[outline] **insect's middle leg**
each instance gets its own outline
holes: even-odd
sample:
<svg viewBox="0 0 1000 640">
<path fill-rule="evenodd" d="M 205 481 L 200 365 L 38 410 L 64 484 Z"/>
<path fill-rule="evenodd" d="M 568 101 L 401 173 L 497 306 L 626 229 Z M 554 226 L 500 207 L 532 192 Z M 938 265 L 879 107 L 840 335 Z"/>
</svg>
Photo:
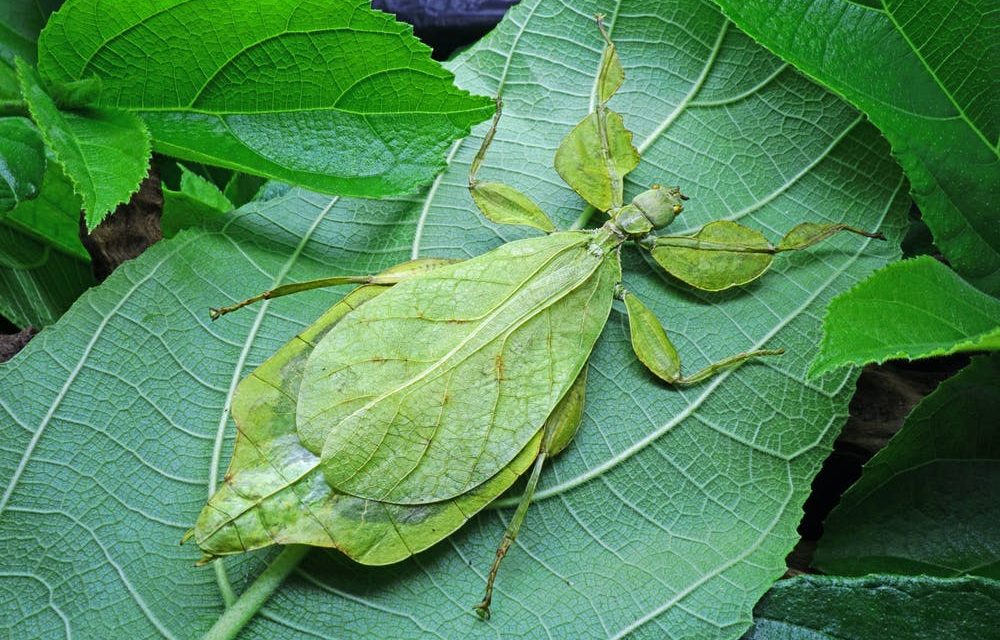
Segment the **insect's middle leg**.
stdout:
<svg viewBox="0 0 1000 640">
<path fill-rule="evenodd" d="M 654 314 L 634 295 L 620 288 L 616 293 L 625 303 L 628 314 L 631 341 L 634 351 L 641 362 L 654 374 L 669 384 L 682 386 L 696 384 L 705 380 L 723 371 L 737 366 L 753 358 L 764 356 L 779 355 L 784 353 L 784 349 L 763 349 L 740 353 L 713 363 L 701 370 L 688 376 L 681 375 L 679 355 Z"/>
</svg>

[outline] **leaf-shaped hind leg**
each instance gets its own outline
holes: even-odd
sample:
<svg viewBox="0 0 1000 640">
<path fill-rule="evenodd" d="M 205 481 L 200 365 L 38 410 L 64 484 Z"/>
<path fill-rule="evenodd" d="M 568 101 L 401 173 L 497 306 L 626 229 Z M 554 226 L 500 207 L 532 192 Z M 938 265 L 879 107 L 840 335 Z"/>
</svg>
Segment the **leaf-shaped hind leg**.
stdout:
<svg viewBox="0 0 1000 640">
<path fill-rule="evenodd" d="M 499 224 L 524 225 L 536 228 L 546 233 L 555 232 L 555 226 L 541 208 L 526 195 L 513 187 L 499 182 L 479 182 L 476 177 L 491 143 L 495 135 L 502 111 L 502 101 L 497 97 L 495 114 L 490 127 L 483 139 L 482 143 L 471 164 L 468 185 L 473 201 L 487 219 Z"/>
<path fill-rule="evenodd" d="M 657 318 L 636 296 L 628 292 L 623 292 L 621 296 L 627 308 L 632 346 L 638 358 L 650 371 L 669 384 L 685 386 L 701 382 L 727 369 L 738 366 L 750 359 L 762 356 L 779 355 L 783 353 L 784 349 L 768 350 L 758 350 L 741 353 L 720 360 L 689 376 L 682 376 L 680 370 L 680 360 L 675 347 L 670 341 Z"/>
<path fill-rule="evenodd" d="M 542 468 L 547 458 L 558 454 L 569 444 L 575 435 L 582 421 L 585 398 L 584 394 L 588 368 L 586 364 L 570 388 L 545 422 L 540 451 L 536 458 L 524 492 L 513 517 L 507 527 L 496 551 L 495 557 L 487 577 L 487 584 L 483 600 L 475 606 L 475 610 L 482 619 L 489 619 L 493 588 L 499 567 L 514 541 L 526 515 L 534 494 Z"/>
<path fill-rule="evenodd" d="M 431 258 L 422 258 L 398 264 L 378 274 L 335 276 L 283 285 L 248 298 L 229 306 L 210 309 L 210 316 L 212 320 L 257 302 L 315 289 L 350 284 L 360 284 L 392 285 L 442 265 L 453 263 L 455 260 Z"/>
</svg>

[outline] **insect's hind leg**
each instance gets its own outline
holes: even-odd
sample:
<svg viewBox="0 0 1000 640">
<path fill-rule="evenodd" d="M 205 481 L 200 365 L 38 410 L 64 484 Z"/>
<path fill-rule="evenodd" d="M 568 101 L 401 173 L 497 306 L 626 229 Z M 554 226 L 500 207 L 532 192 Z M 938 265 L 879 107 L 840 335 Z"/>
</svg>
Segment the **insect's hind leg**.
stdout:
<svg viewBox="0 0 1000 640">
<path fill-rule="evenodd" d="M 504 533 L 488 575 L 485 596 L 475 609 L 481 618 L 489 619 L 493 587 L 500 564 L 514 541 L 530 506 L 542 469 L 547 459 L 558 454 L 566 448 L 575 435 L 583 419 L 583 412 L 587 374 L 589 365 L 585 365 L 563 397 L 546 420 L 539 453 L 536 458 L 526 486 L 514 515 Z"/>
<path fill-rule="evenodd" d="M 512 545 L 525 518 L 538 482 L 542 468 L 547 457 L 547 452 L 544 444 L 536 459 L 526 487 L 516 510 L 504 533 L 496 552 L 495 557 L 488 574 L 484 598 L 481 602 L 474 607 L 477 614 L 484 620 L 488 620 L 490 616 L 490 607 L 495 580 L 501 563 Z"/>
</svg>

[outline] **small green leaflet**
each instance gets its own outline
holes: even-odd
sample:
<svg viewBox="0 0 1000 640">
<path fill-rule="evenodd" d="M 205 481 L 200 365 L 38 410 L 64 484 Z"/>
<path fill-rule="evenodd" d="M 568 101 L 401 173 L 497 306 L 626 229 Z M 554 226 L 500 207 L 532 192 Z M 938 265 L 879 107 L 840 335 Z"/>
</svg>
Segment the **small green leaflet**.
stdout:
<svg viewBox="0 0 1000 640">
<path fill-rule="evenodd" d="M 36 128 L 28 119 L 20 117 L 0 118 L 0 216 L 12 210 L 22 202 L 36 197 L 40 190 L 46 166 L 44 144 Z"/>
<path fill-rule="evenodd" d="M 72 111 L 62 111 L 43 88 L 37 72 L 22 60 L 17 60 L 17 69 L 23 95 L 46 144 L 50 148 L 72 182 L 75 191 L 82 199 L 87 227 L 91 230 L 114 208 L 128 199 L 148 172 L 148 165 L 151 152 L 149 134 L 141 119 L 128 112 L 112 108 L 89 108 Z"/>
<path fill-rule="evenodd" d="M 257 0 L 249 5 L 223 0 L 151 0 L 146 2 L 73 0 L 52 17 L 39 40 L 39 72 L 48 85 L 63 85 L 95 76 L 102 81 L 97 106 L 128 110 L 142 117 L 152 134 L 156 151 L 182 159 L 216 165 L 276 179 L 328 193 L 372 197 L 411 192 L 443 168 L 446 146 L 493 113 L 493 101 L 453 87 L 453 76 L 430 57 L 430 49 L 413 37 L 411 27 L 395 21 L 391 15 L 371 10 L 368 0 Z"/>
<path fill-rule="evenodd" d="M 810 375 L 819 375 L 849 364 L 879 363 L 896 358 L 914 359 L 964 352 L 1000 349 L 1000 301 L 976 289 L 943 264 L 930 257 L 923 256 L 889 265 L 833 300 L 824 319 L 824 333 L 819 352 L 811 366 Z M 859 325 L 867 329 L 862 332 L 854 331 Z"/>
</svg>

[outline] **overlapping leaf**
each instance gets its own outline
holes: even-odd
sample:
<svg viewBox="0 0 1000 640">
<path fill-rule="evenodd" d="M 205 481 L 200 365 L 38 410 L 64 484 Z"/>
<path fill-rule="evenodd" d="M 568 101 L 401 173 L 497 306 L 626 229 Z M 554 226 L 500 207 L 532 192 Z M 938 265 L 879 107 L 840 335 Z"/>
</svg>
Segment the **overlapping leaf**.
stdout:
<svg viewBox="0 0 1000 640">
<path fill-rule="evenodd" d="M 824 319 L 823 339 L 810 371 L 815 375 L 846 365 L 859 365 L 901 358 L 913 359 L 981 350 L 1000 350 L 1000 301 L 977 290 L 944 265 L 926 255 L 889 265 L 832 302 Z"/>
<path fill-rule="evenodd" d="M 94 283 L 89 263 L 77 257 L 61 252 L 14 227 L 0 224 L 0 315 L 20 327 L 34 326 L 39 329 L 55 322 L 83 291 Z"/>
<path fill-rule="evenodd" d="M 993 636 L 1000 621 L 1000 581 L 981 578 L 944 579 L 926 576 L 876 575 L 855 578 L 806 575 L 778 583 L 756 609 L 755 627 L 745 640 L 841 640 L 845 638 L 861 639 L 883 637 L 890 629 L 892 638 L 985 638 Z"/>
<path fill-rule="evenodd" d="M 140 115 L 150 128 L 158 151 L 188 160 L 229 167 L 331 193 L 371 197 L 408 192 L 425 183 L 442 167 L 446 146 L 493 113 L 493 101 L 454 88 L 451 75 L 430 58 L 430 50 L 413 37 L 411 28 L 371 9 L 367 0 L 256 0 L 251 3 L 234 3 L 229 0 L 114 0 L 96 3 L 73 1 L 52 17 L 39 42 L 39 70 L 47 83 L 60 84 L 97 76 L 103 82 L 98 105 L 127 109 Z"/>
<path fill-rule="evenodd" d="M 960 274 L 981 289 L 995 295 L 1000 293 L 1000 225 L 996 224 L 997 186 L 1000 182 L 1000 126 L 997 119 L 998 95 L 994 85 L 1000 66 L 995 44 L 1000 38 L 1000 24 L 995 17 L 996 6 L 987 0 L 967 0 L 960 2 L 929 2 L 921 0 L 882 0 L 876 3 L 847 0 L 716 0 L 738 25 L 760 42 L 864 111 L 888 138 L 911 183 L 913 195 L 935 237 L 936 244 Z"/>
<path fill-rule="evenodd" d="M 34 199 L 22 202 L 13 210 L 0 217 L 0 222 L 27 234 L 84 262 L 89 262 L 90 258 L 79 237 L 79 219 L 81 204 L 62 168 L 49 152 L 39 194 Z"/>
<path fill-rule="evenodd" d="M 972 363 L 925 398 L 908 417 L 902 430 L 866 465 L 860 480 L 853 484 L 824 523 L 824 533 L 815 556 L 815 565 L 828 574 L 861 575 L 872 573 L 922 574 L 951 577 L 968 573 L 1000 579 L 1000 542 L 995 534 L 1000 517 L 1000 506 L 995 499 L 1000 489 L 1000 424 L 991 418 L 1000 414 L 1000 355 L 976 358 Z"/>
<path fill-rule="evenodd" d="M 131 194 L 138 189 L 140 181 L 147 175 L 151 150 L 149 134 L 143 122 L 133 114 L 118 109 L 90 108 L 77 111 L 62 111 L 43 87 L 35 70 L 22 60 L 17 60 L 17 70 L 23 96 L 45 142 L 65 171 L 82 201 L 87 227 L 91 230 L 119 204 L 127 201 Z"/>
<path fill-rule="evenodd" d="M 630 353 L 625 315 L 615 309 L 590 363 L 586 417 L 577 438 L 542 477 L 538 499 L 501 573 L 491 622 L 483 624 L 472 612 L 508 511 L 494 509 L 412 561 L 384 569 L 362 568 L 332 553 L 314 553 L 244 631 L 243 638 L 350 635 L 360 629 L 379 637 L 557 636 L 736 637 L 749 625 L 751 606 L 783 569 L 811 480 L 827 451 L 853 388 L 850 373 L 807 382 L 806 370 L 819 335 L 819 313 L 829 300 L 895 255 L 892 245 L 851 237 L 776 259 L 773 270 L 751 285 L 717 295 L 693 293 L 625 250 L 626 283 L 659 316 L 692 371 L 715 359 L 757 346 L 784 347 L 787 355 L 745 367 L 700 386 L 678 391 L 658 383 Z M 0 456 L 4 490 L 0 505 L 0 567 L 21 608 L 0 610 L 0 623 L 18 636 L 70 631 L 95 635 L 187 637 L 205 630 L 270 557 L 266 553 L 225 560 L 216 570 L 191 567 L 197 551 L 175 545 L 222 478 L 233 428 L 226 409 L 237 382 L 339 297 L 338 292 L 317 292 L 264 304 L 209 326 L 205 310 L 283 282 L 344 272 L 369 273 L 415 255 L 469 257 L 531 231 L 483 223 L 466 191 L 467 168 L 480 140 L 475 136 L 452 149 L 452 166 L 419 197 L 375 203 L 332 199 L 299 191 L 247 207 L 208 231 L 184 231 L 121 269 L 0 372 L 4 449 Z M 878 134 L 852 109 L 802 78 L 729 25 L 710 3 L 642 0 L 573 3 L 529 0 L 517 6 L 496 32 L 452 64 L 462 87 L 486 95 L 503 92 L 507 112 L 480 178 L 508 182 L 534 199 L 564 229 L 585 205 L 557 176 L 551 162 L 559 141 L 590 109 L 602 47 L 590 16 L 605 12 L 628 78 L 609 106 L 622 115 L 644 157 L 626 187 L 627 199 L 651 183 L 681 184 L 692 200 L 670 231 L 681 234 L 719 217 L 737 220 L 777 237 L 803 219 L 843 221 L 898 237 L 906 204 L 905 185 Z"/>
<path fill-rule="evenodd" d="M 8 212 L 22 202 L 37 197 L 45 171 L 45 156 L 44 145 L 38 131 L 26 118 L 16 117 L 0 118 L 0 215 Z"/>
<path fill-rule="evenodd" d="M 64 0 L 6 0 L 0 7 L 0 67 L 5 63 L 12 69 L 15 57 L 20 57 L 33 62 L 37 55 L 36 41 L 50 13 L 59 8 Z"/>
</svg>

